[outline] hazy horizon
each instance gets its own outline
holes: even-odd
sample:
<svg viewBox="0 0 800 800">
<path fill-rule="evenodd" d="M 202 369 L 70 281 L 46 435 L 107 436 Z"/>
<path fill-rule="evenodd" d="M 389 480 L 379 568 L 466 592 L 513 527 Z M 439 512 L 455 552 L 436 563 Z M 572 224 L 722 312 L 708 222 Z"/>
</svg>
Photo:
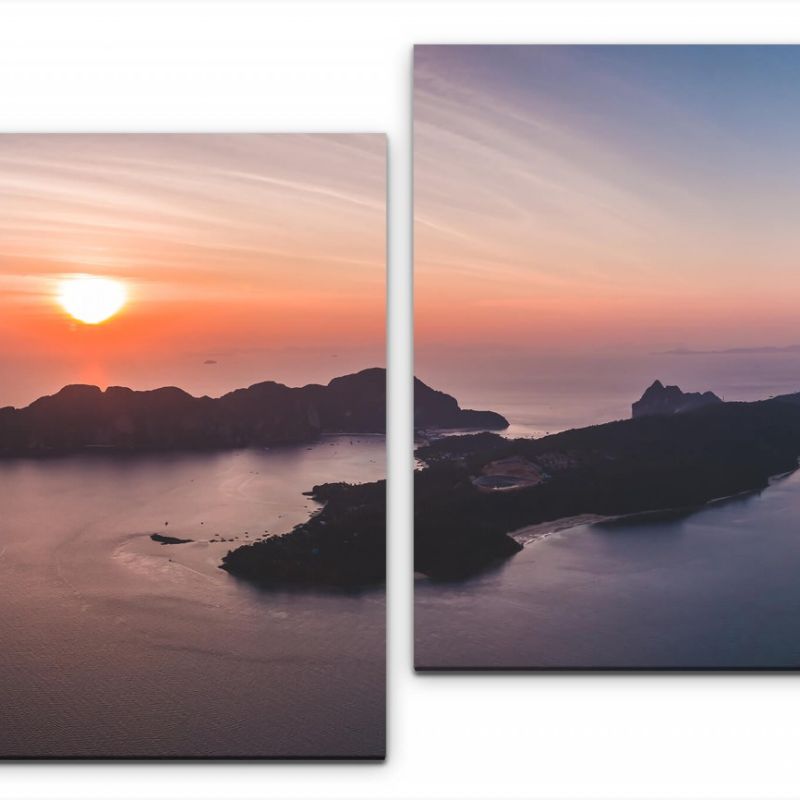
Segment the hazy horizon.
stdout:
<svg viewBox="0 0 800 800">
<path fill-rule="evenodd" d="M 428 377 L 454 370 L 453 358 L 467 358 L 462 369 L 476 380 L 506 355 L 512 381 L 516 356 L 532 364 L 555 357 L 654 358 L 654 372 L 663 351 L 789 348 L 800 340 L 796 308 L 800 285 L 795 256 L 800 250 L 800 232 L 793 213 L 800 200 L 800 165 L 795 156 L 800 134 L 800 106 L 795 102 L 800 78 L 800 51 L 790 46 L 564 46 L 424 45 L 415 47 L 414 126 L 415 246 L 415 328 L 417 372 Z"/>
<path fill-rule="evenodd" d="M 385 136 L 375 134 L 7 134 L 0 137 L 0 197 L 6 210 L 0 228 L 0 290 L 4 312 L 0 322 L 0 405 L 24 405 L 67 384 L 125 385 L 142 390 L 173 384 L 194 394 L 216 395 L 267 379 L 300 386 L 385 363 Z M 129 301 L 116 315 L 96 326 L 72 319 L 56 302 L 60 282 L 78 274 L 110 278 L 124 285 Z"/>
</svg>

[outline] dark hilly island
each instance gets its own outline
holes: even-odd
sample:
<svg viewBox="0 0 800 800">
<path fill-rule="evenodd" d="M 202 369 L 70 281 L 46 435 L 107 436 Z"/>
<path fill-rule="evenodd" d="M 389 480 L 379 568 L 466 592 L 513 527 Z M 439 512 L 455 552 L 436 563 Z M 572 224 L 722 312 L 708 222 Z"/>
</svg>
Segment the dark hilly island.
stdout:
<svg viewBox="0 0 800 800">
<path fill-rule="evenodd" d="M 104 391 L 93 385 L 71 385 L 50 396 L 43 397 L 24 408 L 0 407 L 0 456 L 42 455 L 98 448 L 126 451 L 199 450 L 312 442 L 325 433 L 385 433 L 386 375 L 383 368 L 372 368 L 331 380 L 327 385 L 314 384 L 293 388 L 269 380 L 218 397 L 195 397 L 176 387 L 166 387 L 149 391 L 137 391 L 124 387 L 109 387 Z M 508 424 L 497 414 L 460 409 L 454 398 L 415 380 L 415 397 L 421 426 L 443 428 L 498 428 Z"/>
</svg>

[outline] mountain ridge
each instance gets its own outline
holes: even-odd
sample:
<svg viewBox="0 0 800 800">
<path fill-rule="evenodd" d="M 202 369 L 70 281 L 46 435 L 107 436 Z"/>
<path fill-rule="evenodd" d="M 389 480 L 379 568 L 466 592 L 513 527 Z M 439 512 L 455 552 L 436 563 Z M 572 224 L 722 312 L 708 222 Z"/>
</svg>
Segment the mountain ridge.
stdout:
<svg viewBox="0 0 800 800">
<path fill-rule="evenodd" d="M 97 448 L 124 451 L 204 450 L 312 442 L 327 433 L 386 433 L 386 369 L 374 367 L 334 378 L 326 384 L 311 383 L 298 388 L 267 380 L 225 393 L 219 397 L 195 396 L 173 385 L 143 391 L 121 386 L 100 387 L 86 384 L 70 384 L 51 395 L 42 396 L 23 408 L 0 407 L 0 456 L 57 454 Z M 442 428 L 500 427 L 506 421 L 498 414 L 461 409 L 455 399 L 418 381 L 415 385 L 416 408 L 426 423 Z"/>
</svg>

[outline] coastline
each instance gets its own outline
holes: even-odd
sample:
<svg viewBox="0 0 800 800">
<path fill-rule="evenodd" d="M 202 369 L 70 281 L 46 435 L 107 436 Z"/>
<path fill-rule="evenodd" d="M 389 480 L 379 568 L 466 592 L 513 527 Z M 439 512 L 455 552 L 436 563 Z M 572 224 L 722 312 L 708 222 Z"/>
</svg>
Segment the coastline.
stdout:
<svg viewBox="0 0 800 800">
<path fill-rule="evenodd" d="M 169 496 L 153 512 L 148 525 L 123 532 L 111 555 L 118 563 L 157 574 L 167 571 L 176 578 L 182 571 L 218 582 L 237 577 L 224 567 L 227 558 L 240 549 L 273 539 L 291 540 L 294 535 L 306 527 L 326 509 L 327 500 L 313 497 L 314 486 L 344 476 L 353 487 L 373 483 L 384 474 L 384 434 L 351 436 L 331 433 L 312 445 L 289 445 L 273 448 L 249 448 L 220 455 L 224 462 L 236 467 L 226 471 L 225 487 L 217 513 L 215 505 L 188 513 L 181 513 Z M 192 540 L 167 546 L 151 539 L 154 531 Z M 289 467 L 302 473 L 286 481 L 284 471 L 274 469 L 287 458 Z M 229 520 L 224 509 L 232 501 L 239 507 L 238 514 Z M 276 502 L 275 487 L 288 493 L 282 501 Z M 310 591 L 327 590 L 328 586 L 315 586 L 311 583 L 306 588 Z M 184 453 L 180 460 L 192 464 L 193 458 Z M 201 467 L 215 463 L 200 459 L 195 462 Z M 303 465 L 307 463 L 314 465 L 308 472 Z"/>
<path fill-rule="evenodd" d="M 572 528 L 620 519 L 623 517 L 608 516 L 593 514 L 579 514 L 545 522 L 533 524 L 511 531 L 507 534 L 520 544 L 526 546 L 545 539 L 555 534 L 564 532 Z"/>
<path fill-rule="evenodd" d="M 508 535 L 524 547 L 574 528 L 599 524 L 641 520 L 654 517 L 690 514 L 700 511 L 708 507 L 751 495 L 760 493 L 794 474 L 800 468 L 799 464 L 797 469 L 779 472 L 769 477 L 767 487 L 744 490 L 740 492 L 711 499 L 699 505 L 656 509 L 629 514 L 615 515 L 581 514 L 564 517 L 549 521 L 525 526 L 508 532 Z"/>
</svg>

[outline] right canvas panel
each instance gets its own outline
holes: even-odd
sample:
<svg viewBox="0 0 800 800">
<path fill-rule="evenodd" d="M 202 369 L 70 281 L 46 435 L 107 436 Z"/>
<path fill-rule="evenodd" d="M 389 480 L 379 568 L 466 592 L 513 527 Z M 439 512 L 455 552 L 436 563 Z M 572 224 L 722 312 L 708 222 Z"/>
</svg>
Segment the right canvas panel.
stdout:
<svg viewBox="0 0 800 800">
<path fill-rule="evenodd" d="M 800 48 L 787 46 L 428 46 L 415 49 L 414 124 L 415 268 L 416 296 L 415 470 L 416 667 L 422 669 L 789 669 L 800 667 L 800 475 L 796 471 L 800 448 Z"/>
</svg>

